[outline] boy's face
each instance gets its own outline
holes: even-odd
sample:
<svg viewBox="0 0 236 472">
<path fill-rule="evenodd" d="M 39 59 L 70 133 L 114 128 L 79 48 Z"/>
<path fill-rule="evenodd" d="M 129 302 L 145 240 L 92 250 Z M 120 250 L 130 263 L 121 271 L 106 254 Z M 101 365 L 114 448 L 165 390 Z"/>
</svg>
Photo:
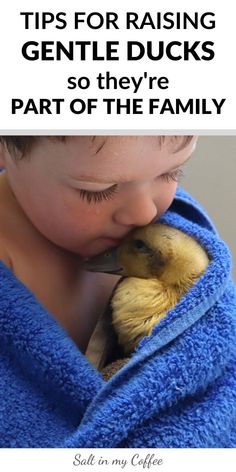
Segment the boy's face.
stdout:
<svg viewBox="0 0 236 472">
<path fill-rule="evenodd" d="M 177 185 L 176 179 L 179 169 L 185 162 L 193 150 L 194 140 L 177 153 L 178 144 L 173 145 L 168 138 L 161 146 L 158 137 L 130 136 L 97 137 L 76 136 L 67 138 L 64 142 L 54 139 L 43 138 L 37 141 L 28 156 L 17 162 L 5 151 L 4 163 L 12 190 L 25 213 L 39 232 L 54 243 L 68 250 L 85 257 L 93 256 L 118 243 L 120 239 L 127 235 L 134 227 L 148 224 L 158 218 L 171 204 Z"/>
</svg>

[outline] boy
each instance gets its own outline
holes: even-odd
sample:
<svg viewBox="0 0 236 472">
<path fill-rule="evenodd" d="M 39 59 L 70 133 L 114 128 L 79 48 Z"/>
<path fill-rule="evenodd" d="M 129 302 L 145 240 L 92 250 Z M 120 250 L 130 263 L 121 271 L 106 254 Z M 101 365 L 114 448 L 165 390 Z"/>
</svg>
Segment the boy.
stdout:
<svg viewBox="0 0 236 472">
<path fill-rule="evenodd" d="M 105 274 L 94 274 L 83 271 L 82 264 L 84 258 L 93 256 L 120 242 L 134 227 L 145 225 L 158 219 L 172 203 L 181 169 L 191 154 L 196 140 L 191 137 L 145 137 L 141 136 L 121 137 L 95 137 L 76 136 L 63 138 L 35 137 L 1 137 L 0 166 L 5 171 L 0 174 L 0 260 L 5 264 L 2 268 L 6 291 L 11 288 L 2 307 L 3 341 L 6 382 L 12 382 L 12 398 L 10 391 L 2 408 L 6 431 L 1 445 L 7 447 L 56 447 L 62 445 L 66 447 L 117 447 L 128 434 L 118 440 L 114 433 L 115 442 L 107 443 L 96 421 L 97 408 L 94 418 L 95 423 L 87 433 L 85 410 L 99 392 L 103 384 L 100 376 L 86 360 L 84 356 L 96 324 L 106 305 L 118 277 Z M 25 304 L 13 321 L 8 311 L 16 313 L 13 307 L 20 293 Z M 145 447 L 161 444 L 160 437 L 155 444 L 156 432 L 152 439 L 143 442 Z M 199 220 L 204 220 L 203 226 L 213 229 L 203 212 Z M 16 414 L 9 418 L 7 412 L 15 406 Z M 198 443 L 196 439 L 186 446 L 196 447 Z M 100 439 L 89 439 L 96 432 Z M 123 447 L 133 447 L 132 441 L 128 442 Z M 115 406 L 114 414 L 118 414 L 119 404 Z M 187 445 L 182 438 L 181 448 Z M 80 434 L 75 441 L 73 434 Z M 76 429 L 82 420 L 82 428 Z M 44 333 L 40 343 L 40 332 Z M 18 344 L 14 344 L 19 334 Z M 133 420 L 131 414 L 129 427 Z"/>
<path fill-rule="evenodd" d="M 2 143 L 0 165 L 7 171 L 0 176 L 0 258 L 13 272 L 37 297 L 42 304 L 66 330 L 82 352 L 85 352 L 90 337 L 101 311 L 105 306 L 117 277 L 86 273 L 81 268 L 81 258 L 94 255 L 119 242 L 135 226 L 144 225 L 159 217 L 171 203 L 175 192 L 179 170 L 191 153 L 195 139 L 178 138 L 176 143 L 167 138 L 165 143 L 161 144 L 159 137 L 69 137 L 63 140 L 55 138 L 31 138 L 30 148 L 23 153 L 12 144 L 10 138 L 5 139 L 8 147 Z M 17 138 L 24 143 L 25 137 Z"/>
</svg>

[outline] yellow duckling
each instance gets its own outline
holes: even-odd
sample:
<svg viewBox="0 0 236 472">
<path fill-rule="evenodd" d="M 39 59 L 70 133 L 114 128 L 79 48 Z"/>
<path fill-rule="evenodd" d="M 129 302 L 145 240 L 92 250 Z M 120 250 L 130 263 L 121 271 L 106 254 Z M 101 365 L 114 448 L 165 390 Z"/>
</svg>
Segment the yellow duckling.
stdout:
<svg viewBox="0 0 236 472">
<path fill-rule="evenodd" d="M 91 259 L 86 264 L 86 270 L 115 273 L 124 277 L 117 285 L 111 298 L 112 318 L 112 324 L 118 337 L 118 342 L 122 347 L 126 355 L 132 352 L 142 337 L 151 335 L 152 329 L 181 298 L 205 270 L 209 262 L 207 254 L 195 239 L 172 227 L 162 224 L 152 224 L 134 230 L 119 246 Z"/>
</svg>

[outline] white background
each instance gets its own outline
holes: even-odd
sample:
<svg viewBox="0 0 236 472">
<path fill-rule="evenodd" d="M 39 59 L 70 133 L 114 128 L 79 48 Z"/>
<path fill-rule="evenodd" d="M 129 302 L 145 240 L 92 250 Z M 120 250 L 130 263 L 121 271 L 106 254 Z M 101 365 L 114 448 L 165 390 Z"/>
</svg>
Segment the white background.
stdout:
<svg viewBox="0 0 236 472">
<path fill-rule="evenodd" d="M 142 30 L 133 29 L 129 31 L 125 30 L 126 2 L 114 4 L 106 0 L 98 2 L 91 0 L 84 2 L 59 0 L 55 2 L 51 0 L 32 1 L 24 0 L 17 2 L 9 0 L 1 6 L 0 29 L 1 40 L 0 45 L 1 71 L 0 76 L 0 131 L 4 133 L 16 131 L 22 132 L 64 132 L 80 134 L 94 132 L 120 132 L 126 133 L 143 131 L 158 132 L 177 132 L 183 130 L 212 131 L 236 133 L 235 111 L 236 107 L 235 66 L 235 30 L 236 4 L 232 1 L 217 2 L 213 0 L 200 0 L 196 2 L 167 0 L 138 2 L 131 0 L 127 3 L 127 10 L 139 12 L 141 18 L 146 11 L 151 13 L 154 19 L 157 11 L 168 12 L 185 11 L 190 14 L 196 11 L 200 13 L 211 11 L 215 13 L 216 29 L 159 30 L 147 27 Z M 104 41 L 119 41 L 119 61 L 92 61 L 90 52 L 86 61 L 80 61 L 78 52 L 74 61 L 69 61 L 66 57 L 60 61 L 28 61 L 22 57 L 21 48 L 26 41 L 60 41 L 66 45 L 68 41 L 99 41 L 100 53 L 104 53 Z M 158 61 L 151 61 L 146 57 L 138 61 L 126 61 L 126 44 L 128 40 L 141 42 L 152 41 L 154 45 L 163 40 L 167 43 L 173 41 L 214 41 L 215 58 L 210 61 L 172 61 L 165 59 Z M 131 90 L 102 91 L 97 88 L 95 78 L 99 72 L 109 71 L 118 77 L 131 76 L 140 77 L 145 71 L 152 76 L 167 76 L 170 83 L 169 89 L 165 90 L 155 89 L 150 91 L 145 83 L 135 95 Z M 210 115 L 191 115 L 187 112 L 176 115 L 155 113 L 149 116 L 147 103 L 149 98 L 170 99 L 174 102 L 177 97 L 184 102 L 194 97 L 207 99 L 208 106 L 214 113 Z M 73 26 L 73 16 L 75 11 L 98 11 L 103 14 L 107 11 L 117 12 L 119 16 L 119 30 L 102 28 L 98 30 L 92 30 L 85 23 L 76 31 Z M 23 18 L 19 11 L 35 11 L 66 12 L 68 24 L 65 30 L 56 29 L 54 23 L 44 30 L 35 30 L 32 23 L 30 30 L 25 30 Z M 115 107 L 112 115 L 107 115 L 102 99 L 107 97 L 124 99 L 143 98 L 143 115 L 116 114 Z M 53 114 L 22 113 L 29 98 L 34 98 L 38 110 L 39 98 L 64 98 L 65 102 L 60 115 L 55 115 L 55 106 L 51 108 Z M 76 98 L 92 98 L 98 98 L 98 108 L 90 115 L 85 113 L 77 115 L 70 112 L 69 103 Z M 67 79 L 71 76 L 87 76 L 92 80 L 89 90 L 67 90 Z M 11 98 L 21 98 L 24 102 L 24 108 L 13 116 L 11 112 Z M 222 114 L 216 116 L 216 110 L 211 101 L 212 97 L 219 100 L 226 97 L 226 102 L 222 108 Z"/>
<path fill-rule="evenodd" d="M 12 472 L 17 470 L 17 472 L 42 472 L 42 470 L 47 470 L 61 472 L 83 472 L 87 471 L 94 472 L 154 472 L 197 472 L 205 470 L 217 472 L 233 472 L 235 469 L 235 458 L 236 454 L 235 449 L 146 449 L 41 449 L 3 449 L 1 453 L 0 463 L 4 472 Z M 150 464 L 150 466 L 144 465 L 145 459 L 153 455 L 153 459 L 162 459 L 162 465 Z M 111 464 L 114 459 L 126 461 L 125 466 Z M 93 454 L 96 462 L 94 465 L 85 464 Z M 100 459 L 108 462 L 108 465 L 98 465 Z M 75 460 L 75 456 L 79 457 L 79 453 L 81 457 L 81 465 Z M 73 461 L 77 464 L 73 466 Z"/>
</svg>

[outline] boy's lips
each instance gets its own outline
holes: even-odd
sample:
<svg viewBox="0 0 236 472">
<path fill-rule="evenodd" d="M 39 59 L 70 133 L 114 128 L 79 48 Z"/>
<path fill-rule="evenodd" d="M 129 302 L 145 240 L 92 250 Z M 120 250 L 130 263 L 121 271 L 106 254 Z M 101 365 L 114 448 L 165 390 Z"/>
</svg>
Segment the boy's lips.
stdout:
<svg viewBox="0 0 236 472">
<path fill-rule="evenodd" d="M 110 243 L 116 245 L 117 245 L 121 244 L 122 240 L 120 237 L 120 239 L 116 238 L 105 237 L 107 238 L 105 238 L 108 242 L 109 240 L 109 245 Z"/>
<path fill-rule="evenodd" d="M 104 244 L 106 248 L 112 247 L 114 246 L 118 246 L 122 244 L 126 238 L 130 235 L 133 230 L 133 228 L 127 228 L 126 231 L 126 233 L 120 234 L 119 233 L 113 236 L 113 235 L 106 234 L 102 234 L 98 239 L 103 246 Z"/>
<path fill-rule="evenodd" d="M 113 245 L 117 245 L 121 244 L 123 240 L 127 237 L 128 233 L 126 233 L 126 234 L 120 237 L 105 237 L 105 239 L 106 239 Z"/>
</svg>

